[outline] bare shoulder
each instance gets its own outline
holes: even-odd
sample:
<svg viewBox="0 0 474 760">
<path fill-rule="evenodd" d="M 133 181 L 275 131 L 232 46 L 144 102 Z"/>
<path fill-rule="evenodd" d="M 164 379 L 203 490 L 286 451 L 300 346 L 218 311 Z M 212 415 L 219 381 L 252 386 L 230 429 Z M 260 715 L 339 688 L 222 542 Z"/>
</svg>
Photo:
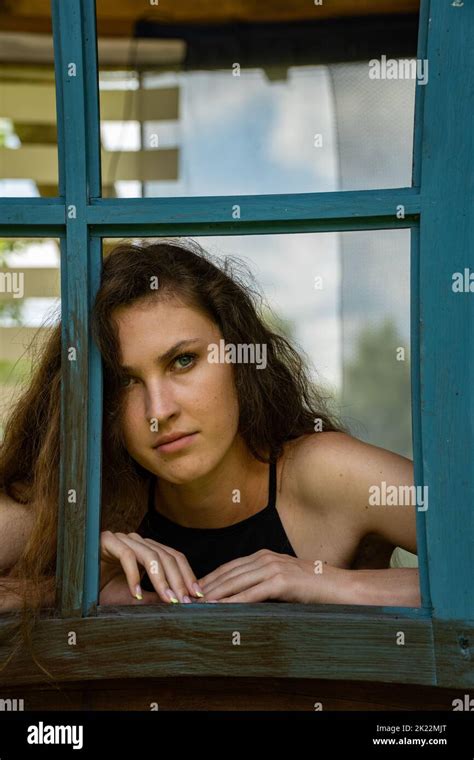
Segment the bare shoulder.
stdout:
<svg viewBox="0 0 474 760">
<path fill-rule="evenodd" d="M 304 502 L 313 503 L 315 498 L 315 486 L 318 486 L 317 494 L 327 497 L 337 484 L 333 477 L 342 478 L 351 458 L 353 459 L 359 446 L 362 442 L 343 432 L 335 431 L 330 431 L 321 433 L 306 434 L 285 444 L 285 461 L 286 473 L 299 497 Z"/>
<path fill-rule="evenodd" d="M 411 460 L 398 454 L 362 441 L 344 432 L 330 431 L 305 435 L 285 444 L 284 466 L 289 486 L 300 504 L 309 510 L 315 510 L 322 515 L 341 516 L 351 523 L 354 530 L 362 536 L 374 533 L 409 551 L 416 551 L 415 507 L 400 504 L 398 509 L 371 505 L 370 498 L 371 489 L 380 485 L 382 481 L 394 486 L 413 487 L 413 464 Z"/>
<path fill-rule="evenodd" d="M 314 485 L 321 486 L 326 497 L 334 494 L 340 497 L 345 488 L 352 488 L 355 484 L 372 482 L 379 476 L 388 475 L 393 479 L 412 479 L 412 461 L 398 454 L 362 441 L 346 433 L 337 431 L 329 431 L 323 433 L 307 434 L 287 443 L 285 449 L 285 458 L 293 480 L 298 487 L 301 498 L 308 497 L 310 501 L 314 498 Z"/>
</svg>

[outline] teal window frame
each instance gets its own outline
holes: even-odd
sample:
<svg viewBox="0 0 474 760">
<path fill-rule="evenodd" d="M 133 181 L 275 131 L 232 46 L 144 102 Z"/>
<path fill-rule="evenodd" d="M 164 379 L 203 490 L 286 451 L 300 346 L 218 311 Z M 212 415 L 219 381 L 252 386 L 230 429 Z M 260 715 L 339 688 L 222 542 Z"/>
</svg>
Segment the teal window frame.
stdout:
<svg viewBox="0 0 474 760">
<path fill-rule="evenodd" d="M 457 0 L 421 0 L 417 58 L 429 60 L 429 82 L 416 87 L 413 176 L 412 187 L 378 190 L 246 196 L 122 199 L 101 199 L 101 182 L 96 12 L 94 0 L 52 0 L 58 127 L 59 197 L 50 199 L 0 199 L 0 234 L 9 237 L 58 237 L 61 249 L 62 345 L 61 467 L 57 573 L 59 618 L 43 617 L 35 631 L 36 652 L 60 680 L 179 675 L 276 676 L 386 681 L 464 687 L 474 686 L 472 648 L 474 641 L 474 523 L 474 415 L 468 394 L 473 384 L 473 295 L 451 292 L 452 273 L 474 267 L 474 4 Z M 98 607 L 102 404 L 102 364 L 89 330 L 90 307 L 100 282 L 103 237 L 238 235 L 388 229 L 411 229 L 411 358 L 412 420 L 415 484 L 429 487 L 429 510 L 417 513 L 417 536 L 422 607 L 418 608 L 291 604 L 176 607 Z M 224 658 L 224 646 L 235 629 L 248 643 Z M 71 625 L 87 646 L 72 653 L 65 636 Z M 18 667 L 13 673 L 16 683 L 36 680 Z M 67 347 L 77 347 L 77 362 L 68 362 Z M 71 505 L 67 498 L 70 487 L 76 490 L 77 502 Z M 238 203 L 242 219 L 232 219 L 231 208 Z M 398 631 L 405 631 L 405 647 L 396 645 Z M 402 204 L 405 218 L 397 219 L 396 210 Z"/>
</svg>

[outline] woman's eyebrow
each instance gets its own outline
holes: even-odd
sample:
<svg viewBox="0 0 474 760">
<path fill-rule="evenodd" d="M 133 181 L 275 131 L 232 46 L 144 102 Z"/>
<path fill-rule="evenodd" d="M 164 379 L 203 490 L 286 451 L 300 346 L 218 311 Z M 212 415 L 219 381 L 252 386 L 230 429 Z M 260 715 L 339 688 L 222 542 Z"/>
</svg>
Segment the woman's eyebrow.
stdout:
<svg viewBox="0 0 474 760">
<path fill-rule="evenodd" d="M 156 358 L 156 363 L 164 363 L 171 359 L 176 352 L 185 346 L 201 341 L 198 337 L 193 339 L 185 339 L 178 342 L 171 347 L 165 352 L 161 355 Z M 125 371 L 133 371 L 136 369 L 134 367 L 127 365 L 121 365 L 121 369 Z"/>
</svg>

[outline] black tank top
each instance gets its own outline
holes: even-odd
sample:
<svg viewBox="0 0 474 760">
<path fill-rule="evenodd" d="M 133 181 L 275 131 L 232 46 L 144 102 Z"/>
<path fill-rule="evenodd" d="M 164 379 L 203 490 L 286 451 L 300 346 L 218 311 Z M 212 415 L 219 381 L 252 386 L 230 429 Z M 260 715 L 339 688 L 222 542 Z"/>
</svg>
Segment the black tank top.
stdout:
<svg viewBox="0 0 474 760">
<path fill-rule="evenodd" d="M 151 538 L 184 553 L 197 578 L 200 579 L 221 565 L 237 558 L 247 556 L 265 548 L 278 553 L 297 556 L 288 539 L 276 508 L 276 462 L 271 462 L 269 469 L 269 496 L 267 506 L 258 512 L 243 520 L 225 527 L 215 528 L 201 528 L 185 527 L 178 524 L 156 511 L 154 501 L 156 478 L 152 478 L 150 483 L 147 513 L 137 531 L 143 537 Z M 146 572 L 141 583 L 143 590 L 155 591 Z"/>
</svg>

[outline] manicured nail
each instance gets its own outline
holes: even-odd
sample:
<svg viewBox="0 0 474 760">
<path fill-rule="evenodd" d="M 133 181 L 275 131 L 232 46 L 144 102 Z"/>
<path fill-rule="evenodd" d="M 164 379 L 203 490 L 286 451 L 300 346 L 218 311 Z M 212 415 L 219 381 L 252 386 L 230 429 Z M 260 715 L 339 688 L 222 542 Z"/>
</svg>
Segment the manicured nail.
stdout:
<svg viewBox="0 0 474 760">
<path fill-rule="evenodd" d="M 200 597 L 204 597 L 204 595 L 202 592 L 202 590 L 198 583 L 194 583 L 193 585 L 193 589 L 195 590 L 197 596 Z"/>
<path fill-rule="evenodd" d="M 176 598 L 175 593 L 175 592 L 170 589 L 167 589 L 166 592 L 168 595 L 172 603 L 179 603 L 179 600 Z"/>
<path fill-rule="evenodd" d="M 135 597 L 139 600 L 143 600 L 142 591 L 139 583 L 135 588 Z"/>
<path fill-rule="evenodd" d="M 191 603 L 192 601 L 189 596 L 185 595 L 183 598 L 184 603 Z"/>
<path fill-rule="evenodd" d="M 206 600 L 206 603 L 218 603 L 218 600 Z"/>
</svg>

